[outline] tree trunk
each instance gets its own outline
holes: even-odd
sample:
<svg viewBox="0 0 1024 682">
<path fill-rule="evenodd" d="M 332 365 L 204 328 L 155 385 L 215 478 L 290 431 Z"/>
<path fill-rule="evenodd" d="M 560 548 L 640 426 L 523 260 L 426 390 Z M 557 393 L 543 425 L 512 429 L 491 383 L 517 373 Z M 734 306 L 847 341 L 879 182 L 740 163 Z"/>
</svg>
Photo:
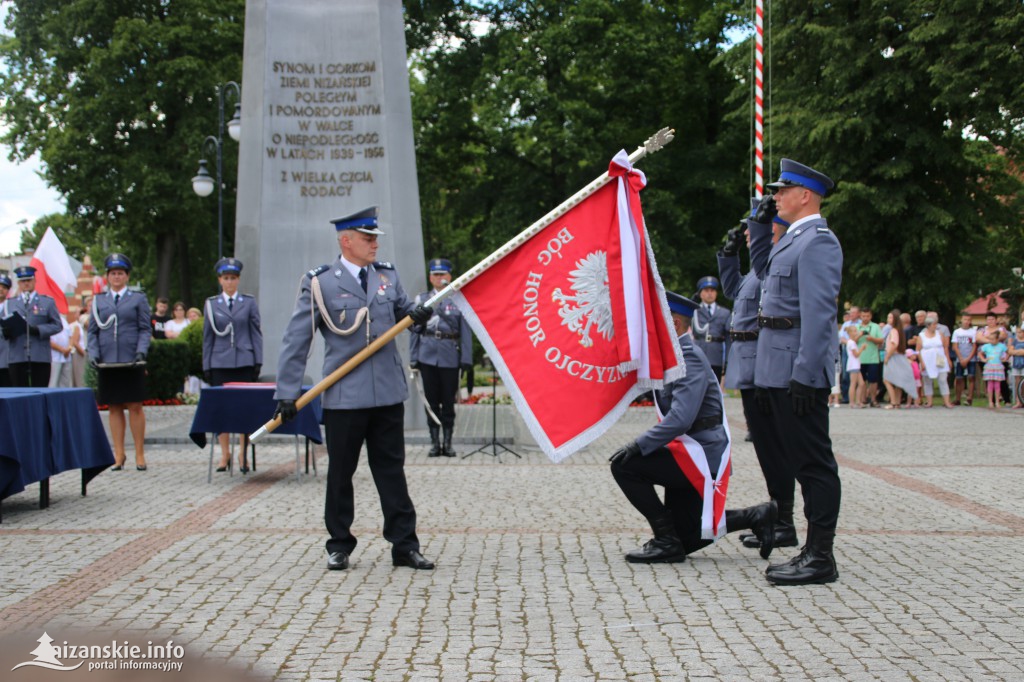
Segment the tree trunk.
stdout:
<svg viewBox="0 0 1024 682">
<path fill-rule="evenodd" d="M 169 297 L 171 268 L 174 258 L 176 240 L 176 234 L 171 232 L 164 232 L 157 235 L 157 265 L 156 288 L 155 295 L 151 298 Z"/>
<path fill-rule="evenodd" d="M 185 302 L 187 306 L 199 307 L 193 302 L 189 248 L 188 241 L 184 234 L 178 233 L 178 248 L 180 255 L 179 261 L 180 265 L 179 275 L 180 279 L 180 284 L 181 300 Z"/>
</svg>

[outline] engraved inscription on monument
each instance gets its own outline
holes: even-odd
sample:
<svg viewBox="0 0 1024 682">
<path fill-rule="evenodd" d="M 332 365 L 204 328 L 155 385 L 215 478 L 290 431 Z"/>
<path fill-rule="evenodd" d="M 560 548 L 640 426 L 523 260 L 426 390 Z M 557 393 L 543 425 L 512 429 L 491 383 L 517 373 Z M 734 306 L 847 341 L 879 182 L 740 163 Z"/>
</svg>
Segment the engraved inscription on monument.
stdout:
<svg viewBox="0 0 1024 682">
<path fill-rule="evenodd" d="M 350 197 L 356 184 L 374 182 L 375 160 L 383 159 L 386 153 L 381 128 L 382 104 L 376 99 L 380 89 L 375 81 L 379 78 L 376 60 L 337 63 L 282 61 L 272 60 L 272 86 L 269 91 L 266 115 L 269 123 L 265 151 L 268 168 L 277 171 L 288 192 L 304 198 Z M 306 162 L 299 168 L 287 162 L 295 160 Z"/>
</svg>

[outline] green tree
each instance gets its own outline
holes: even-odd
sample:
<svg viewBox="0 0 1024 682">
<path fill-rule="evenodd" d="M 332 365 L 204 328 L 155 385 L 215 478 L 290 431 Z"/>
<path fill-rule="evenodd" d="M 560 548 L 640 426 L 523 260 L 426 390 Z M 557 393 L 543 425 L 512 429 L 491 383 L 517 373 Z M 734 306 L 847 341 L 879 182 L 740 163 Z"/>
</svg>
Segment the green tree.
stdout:
<svg viewBox="0 0 1024 682">
<path fill-rule="evenodd" d="M 842 298 L 884 309 L 892 306 L 937 309 L 947 318 L 982 290 L 990 291 L 1007 283 L 1014 250 L 1021 246 L 1020 175 L 1013 165 L 1020 153 L 1024 70 L 1020 42 L 1024 21 L 1020 3 L 898 0 L 893 1 L 817 0 L 776 2 L 773 15 L 773 73 L 770 120 L 776 151 L 819 168 L 838 181 L 834 194 L 826 200 L 824 211 L 845 249 Z"/>
<path fill-rule="evenodd" d="M 4 92 L 0 115 L 9 128 L 2 141 L 12 146 L 12 159 L 23 160 L 39 152 L 46 181 L 65 196 L 72 223 L 68 241 L 94 245 L 100 255 L 115 250 L 128 254 L 135 266 L 134 278 L 157 295 L 175 294 L 192 302 L 216 289 L 211 266 L 216 257 L 216 202 L 199 200 L 190 187 L 205 136 L 216 131 L 217 83 L 240 79 L 244 0 L 12 0 L 6 24 L 9 35 L 0 39 L 0 91 Z M 225 153 L 226 179 L 235 175 L 235 154 Z M 233 193 L 226 195 L 225 217 L 234 216 Z M 233 220 L 227 219 L 225 242 L 233 243 Z"/>
<path fill-rule="evenodd" d="M 437 31 L 413 57 L 413 107 L 425 240 L 429 254 L 449 255 L 463 271 L 550 210 L 605 169 L 611 156 L 621 147 L 630 152 L 663 125 L 677 128 L 677 138 L 664 152 L 643 161 L 651 184 L 641 197 L 662 273 L 669 285 L 688 291 L 698 276 L 715 270 L 714 250 L 746 205 L 747 129 L 722 125 L 736 77 L 719 58 L 726 31 L 738 24 L 739 3 L 718 1 L 653 3 L 642 0 L 574 0 L 570 2 L 494 2 L 453 6 L 446 21 L 434 21 Z"/>
</svg>

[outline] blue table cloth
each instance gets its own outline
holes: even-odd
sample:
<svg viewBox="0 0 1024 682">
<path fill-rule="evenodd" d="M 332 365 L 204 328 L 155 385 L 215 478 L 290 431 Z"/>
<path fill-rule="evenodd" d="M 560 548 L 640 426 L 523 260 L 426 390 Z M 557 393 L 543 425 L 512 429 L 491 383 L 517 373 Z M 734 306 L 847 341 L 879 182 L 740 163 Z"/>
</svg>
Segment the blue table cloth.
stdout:
<svg viewBox="0 0 1024 682">
<path fill-rule="evenodd" d="M 203 388 L 190 431 L 190 437 L 199 447 L 206 447 L 206 433 L 238 433 L 251 434 L 272 418 L 277 404 L 273 397 L 276 388 L 274 384 L 229 384 L 219 387 Z M 286 435 L 301 435 L 318 444 L 323 442 L 320 426 L 321 416 L 321 405 L 319 396 L 300 411 L 295 419 L 283 424 L 271 433 Z"/>
<path fill-rule="evenodd" d="M 87 482 L 114 463 L 114 457 L 102 425 L 92 390 L 86 388 L 60 389 L 0 388 L 0 500 L 23 490 L 27 485 L 45 480 L 54 475 L 73 469 L 81 469 L 83 473 L 83 494 Z"/>
</svg>

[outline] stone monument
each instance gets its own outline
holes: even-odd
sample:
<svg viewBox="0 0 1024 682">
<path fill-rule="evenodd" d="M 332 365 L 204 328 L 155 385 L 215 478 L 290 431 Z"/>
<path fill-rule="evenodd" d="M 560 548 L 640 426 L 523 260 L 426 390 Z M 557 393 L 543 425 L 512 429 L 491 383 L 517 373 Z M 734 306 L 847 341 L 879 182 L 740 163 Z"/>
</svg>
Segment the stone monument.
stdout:
<svg viewBox="0 0 1024 682">
<path fill-rule="evenodd" d="M 313 267 L 334 262 L 340 252 L 331 219 L 374 204 L 380 207 L 381 238 L 378 259 L 395 263 L 410 297 L 425 287 L 425 271 L 401 0 L 247 0 L 246 13 L 235 253 L 244 263 L 240 290 L 258 297 L 264 333 L 265 373 L 275 373 L 284 329 L 293 310 L 301 276 Z M 321 377 L 323 342 L 317 341 L 307 364 L 307 374 L 314 383 Z M 413 402 L 406 411 L 407 425 L 424 423 L 414 386 L 409 386 Z M 404 358 L 408 348 L 407 332 L 396 338 Z"/>
</svg>

